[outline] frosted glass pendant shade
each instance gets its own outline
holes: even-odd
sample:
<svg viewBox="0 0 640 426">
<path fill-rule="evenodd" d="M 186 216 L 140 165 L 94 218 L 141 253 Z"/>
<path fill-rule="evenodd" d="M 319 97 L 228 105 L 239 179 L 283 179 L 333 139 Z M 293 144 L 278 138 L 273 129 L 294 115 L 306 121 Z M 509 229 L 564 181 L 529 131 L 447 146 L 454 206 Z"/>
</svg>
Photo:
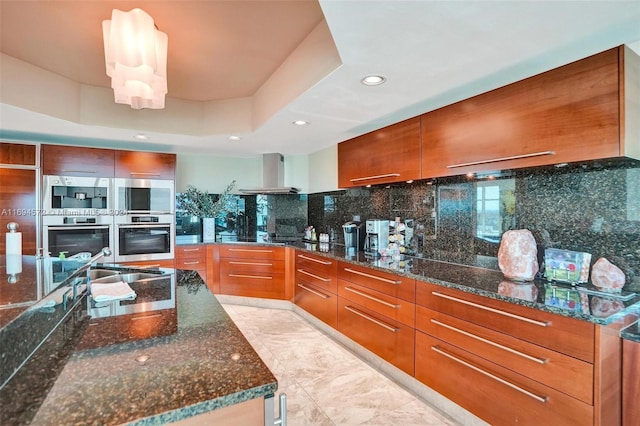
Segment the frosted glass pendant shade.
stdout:
<svg viewBox="0 0 640 426">
<path fill-rule="evenodd" d="M 103 33 L 106 68 L 106 74 L 112 78 L 111 86 L 114 91 L 115 103 L 128 104 L 135 109 L 149 108 L 154 109 L 164 108 L 167 89 L 166 69 L 168 38 L 166 34 L 155 29 L 154 21 L 147 13 L 137 7 L 127 13 L 116 9 L 112 10 L 112 19 L 103 21 Z"/>
</svg>

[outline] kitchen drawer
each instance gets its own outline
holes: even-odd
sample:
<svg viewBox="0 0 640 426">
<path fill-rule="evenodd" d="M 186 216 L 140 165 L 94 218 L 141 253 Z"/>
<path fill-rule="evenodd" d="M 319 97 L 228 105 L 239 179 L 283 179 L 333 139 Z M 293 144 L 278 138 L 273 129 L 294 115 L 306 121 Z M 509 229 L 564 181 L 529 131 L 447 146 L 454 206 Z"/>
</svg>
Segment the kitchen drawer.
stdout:
<svg viewBox="0 0 640 426">
<path fill-rule="evenodd" d="M 121 335 L 124 341 L 131 340 L 137 340 L 170 335 L 177 333 L 177 309 L 167 309 L 121 316 L 117 316 Z"/>
<path fill-rule="evenodd" d="M 338 297 L 338 331 L 410 375 L 414 374 L 415 329 L 346 299 Z"/>
<path fill-rule="evenodd" d="M 223 272 L 221 268 L 220 279 L 221 294 L 274 299 L 284 299 L 285 295 L 285 280 L 284 273 L 272 273 L 248 272 L 244 273 L 232 272 Z"/>
<path fill-rule="evenodd" d="M 416 336 L 416 378 L 439 393 L 491 424 L 500 425 L 546 425 L 581 426 L 593 424 L 593 408 L 587 404 L 514 372 L 469 353 L 460 348 L 417 331 Z"/>
<path fill-rule="evenodd" d="M 284 273 L 284 261 L 280 260 L 264 259 L 265 260 L 255 259 L 220 259 L 220 272 L 221 276 L 225 276 L 229 274 L 248 273 L 266 274 L 279 273 Z"/>
<path fill-rule="evenodd" d="M 380 292 L 412 302 L 415 301 L 415 281 L 414 279 L 365 267 L 359 266 L 351 263 L 339 262 L 338 267 L 338 280 L 344 280 L 361 285 Z"/>
<path fill-rule="evenodd" d="M 295 264 L 297 269 L 301 268 L 308 271 L 311 271 L 323 276 L 336 277 L 337 273 L 337 260 L 326 257 L 314 255 L 307 252 L 302 252 L 298 251 L 296 254 Z"/>
<path fill-rule="evenodd" d="M 317 318 L 334 328 L 337 328 L 337 295 L 331 293 L 322 288 L 316 287 L 315 285 L 301 282 L 297 282 L 295 292 L 294 303 Z"/>
<path fill-rule="evenodd" d="M 338 294 L 342 297 L 367 308 L 380 314 L 393 319 L 411 327 L 415 327 L 415 304 L 377 291 L 348 281 L 341 280 L 338 289 Z"/>
<path fill-rule="evenodd" d="M 206 262 L 204 259 L 196 258 L 179 258 L 181 259 L 176 259 L 175 264 L 175 268 L 179 269 L 192 270 L 199 270 L 201 269 L 206 271 Z"/>
<path fill-rule="evenodd" d="M 154 260 L 138 261 L 120 262 L 117 264 L 124 266 L 130 266 L 143 269 L 170 268 L 175 268 L 175 259 L 163 259 L 161 260 Z"/>
<path fill-rule="evenodd" d="M 594 351 L 595 329 L 594 324 L 518 305 L 468 293 L 424 282 L 417 281 L 416 304 L 483 326 L 582 360 L 590 363 L 594 363 Z"/>
<path fill-rule="evenodd" d="M 181 246 L 177 245 L 175 248 L 175 259 L 184 259 L 189 258 L 191 259 L 196 258 L 204 260 L 206 259 L 206 245 L 185 245 Z"/>
<path fill-rule="evenodd" d="M 592 405 L 593 401 L 593 365 L 577 359 L 522 340 L 518 338 L 483 327 L 418 305 L 416 309 L 416 329 L 455 346 L 462 348 L 489 361 L 493 362 L 522 375 L 542 383 Z"/>
<path fill-rule="evenodd" d="M 220 245 L 220 258 L 245 258 L 254 260 L 265 259 L 284 260 L 284 248 L 280 247 L 249 245 L 229 245 Z"/>
<path fill-rule="evenodd" d="M 325 292 L 329 292 L 335 294 L 337 293 L 337 282 L 335 274 L 331 275 L 322 270 L 318 271 L 311 269 L 307 266 L 298 265 L 296 261 L 296 270 L 295 275 L 296 283 L 302 283 L 311 284 L 321 289 Z"/>
</svg>

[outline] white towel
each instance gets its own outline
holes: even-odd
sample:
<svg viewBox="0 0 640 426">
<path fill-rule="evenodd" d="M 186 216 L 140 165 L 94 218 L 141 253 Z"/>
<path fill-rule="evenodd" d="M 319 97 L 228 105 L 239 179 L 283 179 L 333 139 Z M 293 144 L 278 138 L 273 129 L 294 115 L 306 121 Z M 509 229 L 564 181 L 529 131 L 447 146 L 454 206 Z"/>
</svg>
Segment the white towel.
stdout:
<svg viewBox="0 0 640 426">
<path fill-rule="evenodd" d="M 97 283 L 91 284 L 91 291 L 92 297 L 95 302 L 104 302 L 120 300 L 132 300 L 136 298 L 136 294 L 126 282 L 120 281 L 121 282 L 109 283 Z"/>
</svg>

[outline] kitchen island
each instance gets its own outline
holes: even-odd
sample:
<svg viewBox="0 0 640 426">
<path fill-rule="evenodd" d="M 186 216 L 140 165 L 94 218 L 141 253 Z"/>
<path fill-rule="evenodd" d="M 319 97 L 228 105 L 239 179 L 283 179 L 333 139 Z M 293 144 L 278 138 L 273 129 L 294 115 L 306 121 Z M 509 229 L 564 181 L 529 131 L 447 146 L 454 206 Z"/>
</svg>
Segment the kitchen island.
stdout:
<svg viewBox="0 0 640 426">
<path fill-rule="evenodd" d="M 95 325 L 88 325 L 89 318 L 78 319 L 82 313 L 72 315 L 84 326 L 71 333 L 65 324 L 48 338 L 43 346 L 2 390 L 2 424 L 35 424 L 42 425 L 75 424 L 160 424 L 177 421 L 215 410 L 222 414 L 228 408 L 241 404 L 243 414 L 249 413 L 263 424 L 265 417 L 265 398 L 271 398 L 277 389 L 277 380 L 244 337 L 196 272 L 168 269 L 160 271 L 171 276 L 175 292 L 159 289 L 164 302 L 161 310 L 145 312 L 148 318 L 162 320 L 169 331 L 152 338 L 145 331 L 152 323 L 121 320 L 127 315 L 99 318 Z M 50 357 L 38 355 L 55 353 L 46 348 L 51 345 L 65 348 L 69 359 L 63 363 L 50 362 Z M 53 378 L 44 378 L 43 371 L 52 367 L 57 369 Z M 19 406 L 26 397 L 40 401 L 25 407 Z M 167 308 L 166 294 L 173 296 L 174 308 Z M 154 303 L 144 302 L 142 309 Z M 118 333 L 118 340 L 109 338 Z"/>
</svg>

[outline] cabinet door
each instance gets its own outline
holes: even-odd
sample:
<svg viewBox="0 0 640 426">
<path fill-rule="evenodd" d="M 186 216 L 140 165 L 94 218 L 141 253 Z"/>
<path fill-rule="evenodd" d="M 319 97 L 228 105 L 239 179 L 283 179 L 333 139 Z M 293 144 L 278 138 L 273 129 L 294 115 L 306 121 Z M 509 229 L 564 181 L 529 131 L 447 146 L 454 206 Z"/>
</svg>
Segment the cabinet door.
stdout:
<svg viewBox="0 0 640 426">
<path fill-rule="evenodd" d="M 23 165 L 36 166 L 36 146 L 34 145 L 9 143 L 1 142 L 0 145 L 0 164 Z"/>
<path fill-rule="evenodd" d="M 429 178 L 514 168 L 528 167 L 619 156 L 619 78 L 618 49 L 616 48 L 442 108 L 422 115 L 422 178 Z"/>
<path fill-rule="evenodd" d="M 323 288 L 315 286 L 314 284 L 308 283 L 298 280 L 296 280 L 294 303 L 317 318 L 334 328 L 337 328 L 337 296 Z"/>
<path fill-rule="evenodd" d="M 36 170 L 0 168 L 0 254 L 5 254 L 7 224 L 10 222 L 16 222 L 19 226 L 19 230 L 22 234 L 22 251 L 23 255 L 36 255 L 36 249 Z"/>
<path fill-rule="evenodd" d="M 115 175 L 119 178 L 126 178 L 159 179 L 175 180 L 176 154 L 171 154 L 135 151 L 116 151 L 115 162 Z"/>
<path fill-rule="evenodd" d="M 338 186 L 344 188 L 404 181 L 420 178 L 420 117 L 415 117 L 338 144 Z"/>
<path fill-rule="evenodd" d="M 339 262 L 338 267 L 338 274 L 339 282 L 343 280 L 360 285 L 379 292 L 411 302 L 415 302 L 415 297 L 416 283 L 414 279 L 391 273 L 389 273 L 366 267 L 344 262 Z"/>
<path fill-rule="evenodd" d="M 42 175 L 78 176 L 101 177 L 114 177 L 114 164 L 115 154 L 113 150 L 105 149 L 56 145 L 42 145 L 41 149 L 42 165 Z"/>
<path fill-rule="evenodd" d="M 623 426 L 630 426 L 640 424 L 640 407 L 638 404 L 640 397 L 640 383 L 638 382 L 637 375 L 640 370 L 640 343 L 624 339 L 623 342 L 623 355 L 622 390 L 623 406 L 622 410 L 623 422 Z"/>
</svg>

